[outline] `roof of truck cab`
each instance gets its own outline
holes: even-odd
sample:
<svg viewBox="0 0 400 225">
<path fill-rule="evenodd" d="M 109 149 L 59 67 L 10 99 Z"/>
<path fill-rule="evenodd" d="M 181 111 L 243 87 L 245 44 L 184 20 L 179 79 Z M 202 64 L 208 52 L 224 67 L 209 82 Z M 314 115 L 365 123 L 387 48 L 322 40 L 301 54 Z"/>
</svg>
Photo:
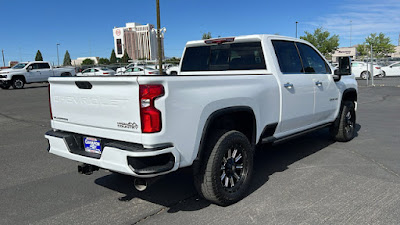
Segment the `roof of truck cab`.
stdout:
<svg viewBox="0 0 400 225">
<path fill-rule="evenodd" d="M 234 43 L 251 41 L 259 41 L 263 39 L 271 37 L 276 38 L 282 39 L 296 41 L 300 41 L 298 40 L 305 41 L 303 40 L 291 37 L 283 36 L 279 35 L 263 34 L 255 34 L 253 35 L 233 36 L 228 37 L 224 37 L 214 38 L 203 40 L 199 40 L 191 41 L 187 42 L 186 46 L 197 46 L 210 45 L 205 43 L 206 40 L 216 40 L 230 38 L 234 38 L 233 44 Z"/>
</svg>

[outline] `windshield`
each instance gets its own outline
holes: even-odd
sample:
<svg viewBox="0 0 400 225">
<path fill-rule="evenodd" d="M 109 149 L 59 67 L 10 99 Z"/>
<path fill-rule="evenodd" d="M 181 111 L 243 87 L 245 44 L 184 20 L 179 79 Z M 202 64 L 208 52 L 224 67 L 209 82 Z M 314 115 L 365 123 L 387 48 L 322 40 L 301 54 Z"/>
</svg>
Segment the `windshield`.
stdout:
<svg viewBox="0 0 400 225">
<path fill-rule="evenodd" d="M 27 64 L 28 63 L 19 63 L 13 67 L 11 68 L 16 69 L 20 69 L 24 68 Z"/>
</svg>

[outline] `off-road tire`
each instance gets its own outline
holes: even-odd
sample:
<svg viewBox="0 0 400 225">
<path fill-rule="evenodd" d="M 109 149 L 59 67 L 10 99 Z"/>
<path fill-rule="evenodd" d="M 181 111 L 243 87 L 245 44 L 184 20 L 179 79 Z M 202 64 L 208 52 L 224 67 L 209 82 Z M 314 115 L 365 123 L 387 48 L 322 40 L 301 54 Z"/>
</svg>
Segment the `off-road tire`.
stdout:
<svg viewBox="0 0 400 225">
<path fill-rule="evenodd" d="M 334 140 L 341 142 L 346 142 L 351 140 L 354 138 L 355 134 L 356 116 L 354 102 L 350 101 L 346 101 L 342 103 L 340 114 L 334 123 L 331 127 L 330 131 L 332 136 Z"/>
<path fill-rule="evenodd" d="M 13 78 L 11 83 L 13 88 L 16 89 L 22 89 L 24 87 L 25 83 L 24 79 L 20 77 L 15 77 L 17 78 Z"/>
<path fill-rule="evenodd" d="M 226 206 L 234 203 L 242 199 L 248 189 L 250 182 L 253 169 L 253 157 L 254 151 L 247 137 L 242 133 L 238 131 L 234 131 L 218 130 L 211 135 L 206 144 L 206 154 L 202 162 L 199 170 L 197 174 L 195 174 L 195 186 L 200 195 L 206 199 L 218 205 Z M 228 185 L 226 186 L 226 178 L 228 178 Z"/>
<path fill-rule="evenodd" d="M 11 85 L 9 84 L 0 84 L 0 88 L 3 89 L 9 89 Z"/>
</svg>

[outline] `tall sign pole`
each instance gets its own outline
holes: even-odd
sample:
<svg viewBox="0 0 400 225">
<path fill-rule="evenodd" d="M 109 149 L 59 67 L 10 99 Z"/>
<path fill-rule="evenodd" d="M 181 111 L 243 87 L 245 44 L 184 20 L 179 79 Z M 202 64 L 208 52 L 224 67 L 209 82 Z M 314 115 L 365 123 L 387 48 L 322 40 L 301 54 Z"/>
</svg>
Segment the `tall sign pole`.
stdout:
<svg viewBox="0 0 400 225">
<path fill-rule="evenodd" d="M 298 21 L 296 21 L 296 39 L 297 37 L 297 32 L 298 34 L 297 29 Z"/>
<path fill-rule="evenodd" d="M 159 73 L 160 75 L 163 74 L 162 65 L 162 54 L 161 37 L 161 33 L 160 26 L 161 28 L 160 21 L 160 13 L 159 0 L 156 0 L 157 16 L 157 32 L 158 50 L 158 55 Z"/>
</svg>

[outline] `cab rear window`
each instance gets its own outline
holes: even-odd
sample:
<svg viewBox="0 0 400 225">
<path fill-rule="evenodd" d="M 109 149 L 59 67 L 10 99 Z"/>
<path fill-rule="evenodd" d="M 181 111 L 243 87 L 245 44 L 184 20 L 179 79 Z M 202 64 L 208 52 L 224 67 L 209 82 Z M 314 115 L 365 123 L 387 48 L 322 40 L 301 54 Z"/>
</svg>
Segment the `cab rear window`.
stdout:
<svg viewBox="0 0 400 225">
<path fill-rule="evenodd" d="M 237 70 L 247 70 L 266 69 L 264 57 L 260 42 L 248 42 L 250 43 L 245 43 L 223 44 L 207 46 L 189 47 L 186 49 L 184 58 L 183 58 L 181 71 L 185 72 L 196 71 L 214 71 Z"/>
</svg>

